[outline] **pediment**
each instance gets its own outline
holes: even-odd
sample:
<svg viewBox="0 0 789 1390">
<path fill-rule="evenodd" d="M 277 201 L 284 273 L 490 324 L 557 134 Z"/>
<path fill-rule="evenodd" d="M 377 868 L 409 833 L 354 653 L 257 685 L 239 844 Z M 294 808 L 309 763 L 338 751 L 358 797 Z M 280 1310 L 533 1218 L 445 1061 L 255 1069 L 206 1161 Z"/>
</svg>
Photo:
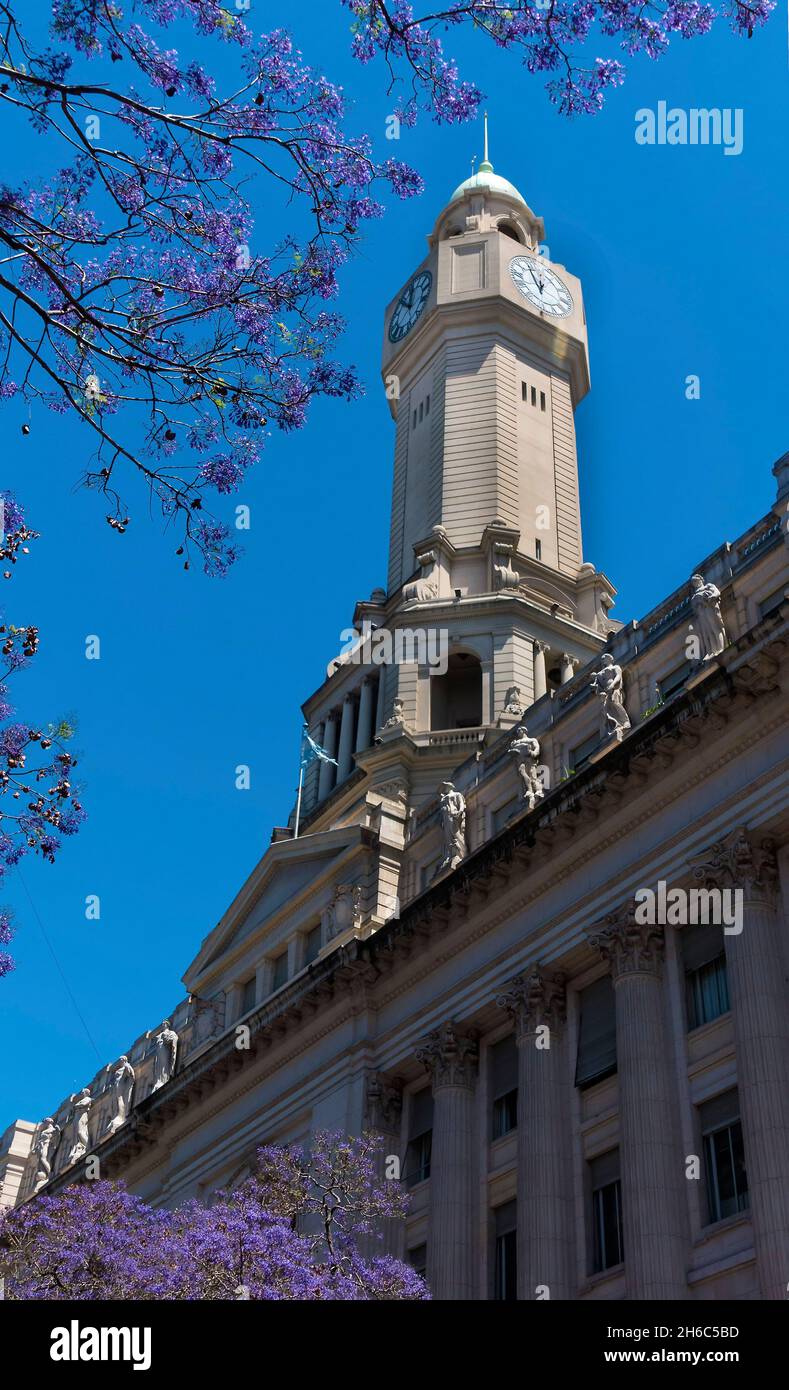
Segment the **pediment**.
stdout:
<svg viewBox="0 0 789 1390">
<path fill-rule="evenodd" d="M 271 844 L 237 897 L 214 929 L 203 941 L 199 952 L 182 977 L 189 992 L 198 992 L 200 978 L 243 941 L 262 930 L 290 905 L 296 909 L 314 889 L 322 896 L 323 885 L 328 887 L 334 882 L 333 867 L 346 860 L 349 854 L 366 845 L 370 832 L 356 825 Z"/>
</svg>

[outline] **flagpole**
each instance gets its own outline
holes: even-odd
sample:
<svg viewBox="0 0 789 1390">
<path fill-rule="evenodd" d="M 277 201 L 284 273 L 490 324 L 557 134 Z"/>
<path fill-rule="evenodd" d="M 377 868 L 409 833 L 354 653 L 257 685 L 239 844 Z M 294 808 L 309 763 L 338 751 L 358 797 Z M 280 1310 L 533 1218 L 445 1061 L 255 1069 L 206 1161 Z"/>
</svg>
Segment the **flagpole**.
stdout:
<svg viewBox="0 0 789 1390">
<path fill-rule="evenodd" d="M 307 727 L 305 723 L 303 727 L 300 746 L 300 768 L 297 797 L 294 832 L 293 838 L 298 839 L 303 787 L 304 775 L 304 730 Z"/>
</svg>

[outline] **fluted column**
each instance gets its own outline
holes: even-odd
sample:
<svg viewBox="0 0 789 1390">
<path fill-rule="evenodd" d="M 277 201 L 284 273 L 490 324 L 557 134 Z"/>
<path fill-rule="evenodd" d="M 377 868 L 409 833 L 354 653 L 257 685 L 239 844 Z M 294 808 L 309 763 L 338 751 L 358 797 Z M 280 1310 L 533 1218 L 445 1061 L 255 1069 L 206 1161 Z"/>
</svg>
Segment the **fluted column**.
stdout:
<svg viewBox="0 0 789 1390">
<path fill-rule="evenodd" d="M 471 1300 L 478 1297 L 475 1253 L 476 1201 L 478 1180 L 474 1112 L 478 1049 L 475 1039 L 456 1030 L 451 1023 L 430 1034 L 416 1055 L 431 1075 L 434 1100 L 427 1280 L 436 1300 Z"/>
<path fill-rule="evenodd" d="M 738 1087 L 758 1275 L 763 1299 L 786 1299 L 789 1282 L 789 1001 L 777 910 L 777 867 L 773 842 L 739 830 L 693 861 L 694 876 L 707 887 L 739 892 L 742 931 L 724 934 L 729 989 L 735 1036 Z"/>
<path fill-rule="evenodd" d="M 333 711 L 328 714 L 325 722 L 323 747 L 325 752 L 332 758 L 336 757 L 337 735 L 337 714 Z M 322 761 L 320 767 L 319 790 L 319 800 L 323 800 L 332 790 L 335 782 L 336 768 L 334 764 Z"/>
<path fill-rule="evenodd" d="M 509 991 L 496 1001 L 514 1016 L 518 1051 L 518 1095 L 517 1252 L 518 1298 L 522 1300 L 574 1298 L 573 1253 L 574 1208 L 570 1159 L 571 1132 L 566 1031 L 566 995 L 564 977 L 538 966 L 529 974 L 514 978 Z"/>
<path fill-rule="evenodd" d="M 367 1077 L 366 1092 L 365 1128 L 381 1137 L 384 1145 L 376 1158 L 377 1177 L 383 1182 L 391 1176 L 387 1173 L 387 1157 L 400 1157 L 402 1148 L 401 1134 L 403 1093 L 402 1080 L 398 1077 L 392 1077 L 384 1073 L 372 1072 Z M 404 1240 L 404 1223 L 402 1219 L 391 1218 L 382 1221 L 382 1241 L 372 1238 L 369 1243 L 370 1255 L 389 1254 L 401 1259 Z"/>
<path fill-rule="evenodd" d="M 371 746 L 373 734 L 372 725 L 373 712 L 374 680 L 373 676 L 366 676 L 362 683 L 360 695 L 355 748 L 355 752 L 362 752 Z"/>
<path fill-rule="evenodd" d="M 533 644 L 534 684 L 534 696 L 535 702 L 545 695 L 547 690 L 546 649 L 543 643 L 535 640 Z"/>
<path fill-rule="evenodd" d="M 663 928 L 637 923 L 633 906 L 607 918 L 605 929 L 590 939 L 610 963 L 615 992 L 624 1258 L 627 1298 L 635 1300 L 686 1299 L 689 1244 L 685 1168 L 679 1140 L 678 1118 L 669 1063 L 671 1053 L 665 1023 L 662 989 Z"/>
<path fill-rule="evenodd" d="M 337 777 L 338 784 L 346 779 L 350 773 L 352 764 L 355 705 L 355 698 L 350 692 L 343 701 L 339 742 Z"/>
</svg>

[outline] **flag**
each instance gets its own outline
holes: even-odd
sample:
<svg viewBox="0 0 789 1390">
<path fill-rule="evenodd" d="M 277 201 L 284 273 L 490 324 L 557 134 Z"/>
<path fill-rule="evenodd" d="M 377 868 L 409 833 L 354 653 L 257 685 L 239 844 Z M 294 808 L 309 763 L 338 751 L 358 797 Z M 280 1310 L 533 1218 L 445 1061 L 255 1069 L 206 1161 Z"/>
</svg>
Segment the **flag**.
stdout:
<svg viewBox="0 0 789 1390">
<path fill-rule="evenodd" d="M 301 764 L 303 769 L 307 768 L 311 763 L 317 759 L 321 761 L 338 765 L 336 759 L 332 758 L 317 742 L 312 739 L 305 727 L 302 737 Z"/>
</svg>

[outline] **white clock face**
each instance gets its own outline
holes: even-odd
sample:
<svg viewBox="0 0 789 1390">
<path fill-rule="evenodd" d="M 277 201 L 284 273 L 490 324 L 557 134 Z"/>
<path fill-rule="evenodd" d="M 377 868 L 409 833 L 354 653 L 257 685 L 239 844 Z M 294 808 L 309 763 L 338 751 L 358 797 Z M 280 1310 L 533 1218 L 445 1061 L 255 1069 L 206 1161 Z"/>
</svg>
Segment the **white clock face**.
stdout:
<svg viewBox="0 0 789 1390">
<path fill-rule="evenodd" d="M 510 275 L 519 292 L 532 304 L 546 314 L 556 317 L 567 317 L 573 310 L 574 304 L 570 292 L 557 274 L 547 267 L 539 257 L 521 255 L 513 258 L 510 263 Z"/>
<path fill-rule="evenodd" d="M 432 286 L 432 272 L 425 270 L 414 277 L 403 292 L 391 316 L 388 335 L 391 343 L 398 343 L 409 333 L 425 309 Z"/>
</svg>

